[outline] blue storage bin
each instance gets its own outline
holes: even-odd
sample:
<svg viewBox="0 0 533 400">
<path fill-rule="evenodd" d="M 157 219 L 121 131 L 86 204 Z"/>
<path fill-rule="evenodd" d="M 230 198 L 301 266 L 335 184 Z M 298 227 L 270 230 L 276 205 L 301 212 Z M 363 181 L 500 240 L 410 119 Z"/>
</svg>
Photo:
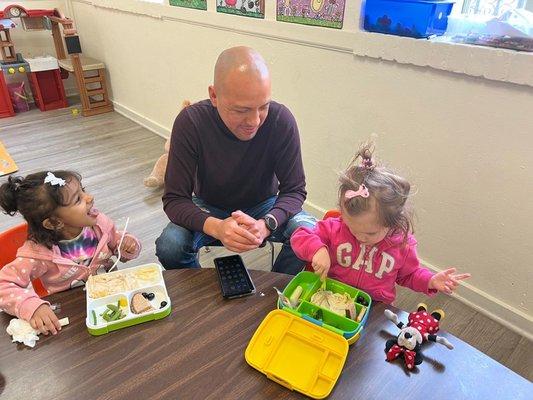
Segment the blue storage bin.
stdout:
<svg viewBox="0 0 533 400">
<path fill-rule="evenodd" d="M 426 0 L 366 0 L 364 12 L 364 29 L 368 31 L 419 38 L 426 38 L 433 35 L 441 35 L 445 33 L 447 27 L 448 17 L 453 7 L 454 1 Z"/>
</svg>

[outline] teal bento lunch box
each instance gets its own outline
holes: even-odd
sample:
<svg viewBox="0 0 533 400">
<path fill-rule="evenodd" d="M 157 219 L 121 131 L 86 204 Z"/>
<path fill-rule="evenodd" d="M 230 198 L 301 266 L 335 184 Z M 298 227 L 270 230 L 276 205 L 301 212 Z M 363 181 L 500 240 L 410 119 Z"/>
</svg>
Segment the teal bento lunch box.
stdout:
<svg viewBox="0 0 533 400">
<path fill-rule="evenodd" d="M 289 307 L 280 300 L 278 300 L 278 308 L 285 310 L 324 328 L 343 336 L 347 340 L 349 344 L 355 343 L 359 338 L 362 330 L 368 318 L 372 303 L 372 299 L 366 292 L 330 278 L 326 278 L 326 290 L 336 293 L 343 294 L 348 294 L 354 301 L 355 311 L 355 315 L 358 316 L 362 313 L 362 317 L 359 321 L 352 319 L 345 315 L 340 315 L 326 308 L 317 305 L 311 302 L 311 298 L 322 286 L 322 282 L 317 274 L 307 271 L 302 271 L 295 276 L 283 290 L 283 294 L 290 299 L 299 286 L 302 287 L 297 306 Z"/>
</svg>

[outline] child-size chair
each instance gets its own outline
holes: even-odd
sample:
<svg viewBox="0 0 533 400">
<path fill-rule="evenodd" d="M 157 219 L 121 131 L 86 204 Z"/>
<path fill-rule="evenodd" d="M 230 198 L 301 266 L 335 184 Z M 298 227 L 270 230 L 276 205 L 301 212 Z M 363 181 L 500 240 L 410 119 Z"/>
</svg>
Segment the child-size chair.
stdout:
<svg viewBox="0 0 533 400">
<path fill-rule="evenodd" d="M 336 209 L 329 209 L 325 214 L 322 219 L 325 220 L 329 218 L 336 218 L 340 216 L 341 214 L 340 210 Z"/>
<path fill-rule="evenodd" d="M 329 218 L 335 218 L 340 216 L 341 215 L 340 210 L 336 209 L 327 210 L 322 219 L 325 220 Z M 306 272 L 307 271 L 314 272 L 313 267 L 312 269 L 311 263 L 307 263 L 305 267 Z"/>
<path fill-rule="evenodd" d="M 27 238 L 28 232 L 27 223 L 22 223 L 18 225 L 0 233 L 0 247 L 2 250 L 0 253 L 0 269 L 12 261 L 16 258 L 17 250 L 23 245 Z M 32 286 L 39 297 L 43 297 L 49 294 L 42 284 L 41 279 L 36 279 L 32 281 Z"/>
</svg>

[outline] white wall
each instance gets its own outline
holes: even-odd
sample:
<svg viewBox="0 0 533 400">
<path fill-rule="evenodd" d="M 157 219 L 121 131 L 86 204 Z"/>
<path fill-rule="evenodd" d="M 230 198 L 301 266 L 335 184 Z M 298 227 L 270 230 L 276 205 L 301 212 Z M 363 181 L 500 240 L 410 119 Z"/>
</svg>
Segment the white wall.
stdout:
<svg viewBox="0 0 533 400">
<path fill-rule="evenodd" d="M 406 174 L 419 190 L 413 198 L 418 215 L 417 228 L 420 256 L 435 269 L 453 265 L 474 275 L 459 293 L 466 301 L 531 337 L 533 316 L 531 293 L 532 270 L 530 230 L 533 226 L 532 152 L 533 148 L 533 87 L 492 81 L 449 72 L 356 56 L 348 49 L 353 40 L 350 31 L 357 30 L 358 3 L 349 1 L 344 32 L 272 22 L 274 6 L 269 2 L 266 21 L 122 0 L 71 0 L 72 6 L 85 54 L 102 59 L 107 65 L 116 109 L 162 134 L 168 133 L 183 99 L 199 100 L 207 97 L 207 85 L 211 83 L 214 61 L 221 50 L 234 45 L 254 46 L 269 61 L 273 77 L 274 98 L 290 107 L 299 122 L 308 186 L 308 206 L 318 214 L 336 205 L 336 173 L 345 166 L 360 142 L 376 132 L 380 156 L 389 164 Z"/>
<path fill-rule="evenodd" d="M 11 38 L 15 46 L 16 53 L 20 53 L 25 57 L 33 57 L 49 55 L 55 57 L 56 55 L 52 34 L 50 30 L 34 31 L 25 31 L 22 27 L 21 19 L 17 18 L 13 20 L 18 26 L 10 30 Z M 67 0 L 27 0 L 25 1 L 0 1 L 0 9 L 5 9 L 5 7 L 12 4 L 16 4 L 28 9 L 53 9 L 57 8 L 66 13 L 67 4 Z M 67 95 L 77 92 L 75 81 L 71 76 L 63 82 Z M 8 80 L 19 79 L 21 75 L 17 73 L 14 77 L 8 75 Z"/>
</svg>

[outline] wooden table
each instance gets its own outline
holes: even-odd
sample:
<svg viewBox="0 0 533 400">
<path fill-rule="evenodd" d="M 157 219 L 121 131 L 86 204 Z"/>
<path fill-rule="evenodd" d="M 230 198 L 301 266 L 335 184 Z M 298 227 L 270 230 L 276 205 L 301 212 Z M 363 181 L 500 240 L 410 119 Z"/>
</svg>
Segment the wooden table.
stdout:
<svg viewBox="0 0 533 400">
<path fill-rule="evenodd" d="M 56 337 L 42 337 L 33 349 L 12 342 L 7 334 L 0 335 L 0 398 L 5 399 L 77 399 L 280 399 L 305 397 L 272 382 L 245 362 L 244 353 L 247 344 L 260 322 L 275 306 L 274 285 L 282 289 L 292 277 L 286 275 L 259 271 L 250 271 L 258 292 L 253 296 L 226 301 L 221 297 L 215 271 L 210 269 L 165 271 L 164 276 L 172 303 L 172 313 L 167 318 L 131 327 L 98 337 L 90 336 L 85 327 L 85 292 L 77 289 L 54 295 L 50 298 L 62 306 L 60 317 L 69 316 L 70 324 Z M 361 339 L 351 347 L 341 376 L 330 397 L 336 399 L 506 399 L 533 398 L 532 384 L 523 378 L 453 336 L 443 333 L 456 347 L 452 352 L 436 344 L 425 344 L 425 359 L 416 372 L 407 373 L 399 361 L 386 363 L 384 351 L 385 341 L 397 334 L 397 328 L 383 316 L 384 304 L 375 304 Z M 3 313 L 0 317 L 0 328 L 3 333 L 11 317 Z"/>
</svg>

